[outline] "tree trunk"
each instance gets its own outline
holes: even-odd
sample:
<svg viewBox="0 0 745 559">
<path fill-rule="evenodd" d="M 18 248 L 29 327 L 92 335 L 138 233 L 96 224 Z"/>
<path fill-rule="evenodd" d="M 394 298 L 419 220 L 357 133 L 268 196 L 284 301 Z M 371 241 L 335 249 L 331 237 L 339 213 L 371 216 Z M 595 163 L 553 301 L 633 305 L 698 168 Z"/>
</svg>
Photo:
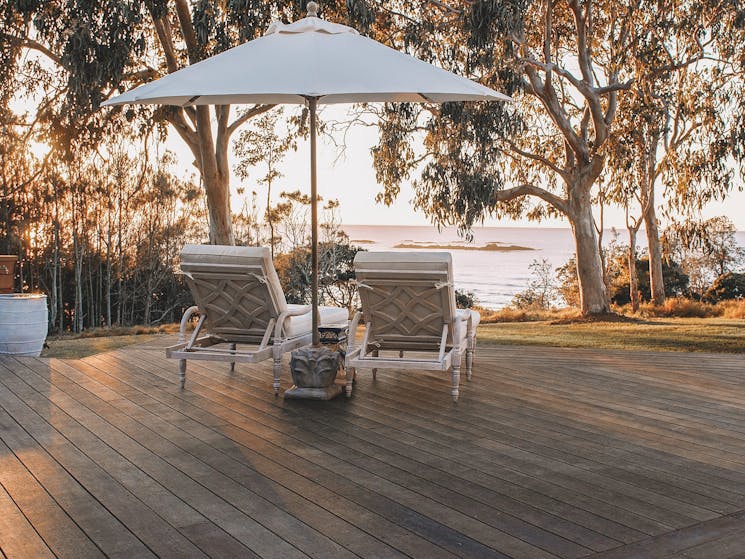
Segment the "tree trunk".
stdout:
<svg viewBox="0 0 745 559">
<path fill-rule="evenodd" d="M 106 326 L 110 329 L 112 326 L 112 310 L 111 303 L 112 281 L 112 253 L 111 248 L 113 240 L 112 239 L 110 214 L 109 212 L 109 222 L 107 235 L 108 239 L 106 247 L 106 286 L 105 290 L 106 306 Z"/>
<path fill-rule="evenodd" d="M 198 146 L 199 158 L 198 163 L 205 189 L 209 216 L 210 243 L 218 245 L 235 245 L 234 240 L 230 202 L 229 182 L 230 172 L 227 163 L 228 142 L 217 142 L 219 153 L 215 153 L 215 144 L 213 138 L 208 106 L 196 106 L 196 130 L 199 142 Z"/>
<path fill-rule="evenodd" d="M 649 204 L 644 216 L 644 220 L 648 246 L 649 260 L 649 271 L 651 298 L 654 305 L 658 306 L 664 304 L 665 300 L 665 293 L 662 264 L 662 253 L 654 200 L 654 188 L 652 187 L 649 192 L 650 199 Z"/>
<path fill-rule="evenodd" d="M 73 331 L 77 333 L 82 332 L 83 328 L 83 300 L 82 277 L 83 253 L 78 234 L 74 230 L 73 235 L 74 269 L 75 285 L 74 315 L 73 322 Z"/>
<path fill-rule="evenodd" d="M 207 197 L 209 217 L 210 239 L 210 244 L 223 245 L 235 245 L 232 225 L 230 204 L 229 181 L 228 177 L 216 173 L 213 175 L 205 174 L 203 177 Z"/>
<path fill-rule="evenodd" d="M 588 200 L 575 200 L 569 218 L 574 236 L 577 260 L 577 270 L 580 293 L 581 308 L 582 314 L 600 314 L 609 312 L 609 308 L 603 274 L 602 264 L 597 243 L 597 237 L 593 219 L 592 210 L 588 195 Z"/>
<path fill-rule="evenodd" d="M 637 312 L 640 305 L 638 283 L 638 276 L 636 266 L 636 251 L 637 229 L 633 227 L 628 227 L 629 238 L 628 259 L 628 264 L 630 299 L 633 312 Z"/>
</svg>

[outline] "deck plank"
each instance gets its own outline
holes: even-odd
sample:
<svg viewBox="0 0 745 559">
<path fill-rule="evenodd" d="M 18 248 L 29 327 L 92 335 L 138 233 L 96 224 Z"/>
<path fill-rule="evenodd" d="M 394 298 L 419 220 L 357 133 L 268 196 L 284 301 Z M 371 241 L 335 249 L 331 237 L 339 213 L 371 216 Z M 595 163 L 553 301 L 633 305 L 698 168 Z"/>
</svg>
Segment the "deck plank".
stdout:
<svg viewBox="0 0 745 559">
<path fill-rule="evenodd" d="M 2 486 L 0 484 L 0 534 L 2 534 L 2 546 L 0 550 L 2 557 L 22 559 L 30 557 L 45 558 L 51 558 L 55 556 L 35 529 Z"/>
<path fill-rule="evenodd" d="M 239 365 L 233 374 L 222 363 L 189 363 L 186 390 L 178 387 L 175 362 L 164 358 L 162 350 L 135 346 L 75 361 L 0 357 L 0 514 L 0 552 L 5 556 L 136 556 L 373 557 L 598 557 L 735 557 L 745 555 L 745 436 L 745 380 L 740 356 L 507 347 L 479 347 L 473 381 L 463 383 L 459 404 L 450 402 L 448 375 L 380 371 L 375 382 L 367 371 L 360 372 L 353 399 L 327 402 L 287 401 L 273 398 L 269 365 Z M 289 386 L 286 368 L 281 383 Z"/>
</svg>

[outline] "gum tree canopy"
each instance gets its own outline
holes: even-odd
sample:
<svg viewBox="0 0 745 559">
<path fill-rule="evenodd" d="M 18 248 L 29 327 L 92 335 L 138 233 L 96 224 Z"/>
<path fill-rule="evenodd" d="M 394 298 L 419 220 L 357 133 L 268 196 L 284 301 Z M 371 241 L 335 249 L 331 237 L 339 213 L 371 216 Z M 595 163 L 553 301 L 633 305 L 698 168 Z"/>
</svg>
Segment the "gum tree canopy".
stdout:
<svg viewBox="0 0 745 559">
<path fill-rule="evenodd" d="M 597 230 L 592 210 L 606 168 L 608 147 L 616 132 L 615 121 L 629 89 L 634 85 L 641 29 L 662 18 L 668 25 L 679 2 L 628 0 L 543 0 L 433 1 L 408 4 L 388 17 L 403 47 L 515 97 L 518 101 L 513 107 L 498 104 L 446 105 L 439 108 L 390 105 L 383 110 L 380 140 L 373 153 L 378 179 L 385 185 L 379 199 L 389 204 L 398 194 L 400 183 L 415 174 L 415 204 L 440 224 L 455 224 L 464 232 L 486 215 L 522 217 L 538 220 L 547 216 L 562 215 L 572 224 L 583 313 L 603 313 L 609 310 L 604 282 Z M 414 134 L 424 135 L 423 154 L 409 147 Z"/>
<path fill-rule="evenodd" d="M 22 91 L 40 100 L 33 125 L 43 129 L 43 137 L 58 150 L 70 152 L 73 147 L 95 147 L 102 135 L 115 133 L 118 127 L 138 119 L 144 128 L 158 122 L 170 124 L 190 149 L 203 180 L 209 213 L 211 243 L 233 244 L 229 191 L 230 171 L 227 158 L 230 136 L 247 120 L 270 109 L 270 105 L 252 106 L 232 118 L 230 105 L 214 106 L 109 109 L 99 110 L 99 104 L 112 95 L 179 69 L 261 35 L 274 19 L 295 20 L 305 13 L 305 0 L 226 0 L 220 3 L 209 0 L 134 0 L 127 2 L 113 2 L 109 0 L 4 0 L 0 5 L 0 80 L 1 100 L 7 102 L 7 92 Z M 323 3 L 324 17 L 336 21 L 349 21 L 361 30 L 367 29 L 370 14 L 363 2 L 330 0 Z M 39 57 L 24 56 L 33 50 Z"/>
</svg>

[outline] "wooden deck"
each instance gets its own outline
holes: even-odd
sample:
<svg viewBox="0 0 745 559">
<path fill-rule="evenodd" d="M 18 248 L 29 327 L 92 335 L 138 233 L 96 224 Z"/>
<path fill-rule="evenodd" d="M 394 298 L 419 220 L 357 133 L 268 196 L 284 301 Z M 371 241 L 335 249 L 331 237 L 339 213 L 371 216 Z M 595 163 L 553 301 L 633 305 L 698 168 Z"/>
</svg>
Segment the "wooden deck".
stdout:
<svg viewBox="0 0 745 559">
<path fill-rule="evenodd" d="M 285 401 L 273 398 L 270 366 L 239 366 L 232 376 L 224 364 L 190 364 L 185 391 L 178 389 L 176 363 L 165 359 L 160 349 L 135 346 L 77 361 L 0 358 L 0 549 L 6 557 L 249 557 L 276 558 L 397 557 L 654 558 L 725 559 L 745 556 L 745 360 L 740 356 L 523 348 L 479 347 L 473 381 L 464 384 L 458 404 L 451 403 L 447 376 L 380 371 L 374 383 L 369 373 L 360 375 L 353 399 L 327 402 Z"/>
</svg>

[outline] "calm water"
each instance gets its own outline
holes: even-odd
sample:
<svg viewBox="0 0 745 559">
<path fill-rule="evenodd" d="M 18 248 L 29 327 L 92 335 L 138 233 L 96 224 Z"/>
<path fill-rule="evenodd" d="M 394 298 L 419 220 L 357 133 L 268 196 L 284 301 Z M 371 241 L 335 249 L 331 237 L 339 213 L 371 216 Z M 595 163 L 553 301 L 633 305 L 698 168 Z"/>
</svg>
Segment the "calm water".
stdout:
<svg viewBox="0 0 745 559">
<path fill-rule="evenodd" d="M 471 246 L 483 246 L 489 243 L 499 243 L 533 248 L 525 251 L 450 250 L 453 257 L 456 288 L 473 291 L 480 305 L 491 308 L 499 308 L 509 304 L 515 294 L 525 289 L 530 277 L 529 265 L 535 260 L 545 258 L 556 268 L 564 264 L 574 252 L 571 230 L 567 228 L 534 228 L 485 227 L 474 229 L 474 240 Z M 425 243 L 446 244 L 454 243 L 465 244 L 454 229 L 445 229 L 439 232 L 436 228 L 428 226 L 348 226 L 343 227 L 353 242 L 369 250 L 415 250 L 411 249 L 395 249 L 395 245 L 403 243 L 417 245 L 417 250 L 428 250 Z M 745 232 L 737 232 L 739 244 L 745 247 Z M 643 231 L 639 240 L 640 249 L 645 246 Z M 626 241 L 624 230 L 617 240 L 622 243 Z M 604 236 L 609 242 L 613 235 L 609 231 Z M 372 241 L 372 243 L 362 243 L 358 241 Z"/>
</svg>

